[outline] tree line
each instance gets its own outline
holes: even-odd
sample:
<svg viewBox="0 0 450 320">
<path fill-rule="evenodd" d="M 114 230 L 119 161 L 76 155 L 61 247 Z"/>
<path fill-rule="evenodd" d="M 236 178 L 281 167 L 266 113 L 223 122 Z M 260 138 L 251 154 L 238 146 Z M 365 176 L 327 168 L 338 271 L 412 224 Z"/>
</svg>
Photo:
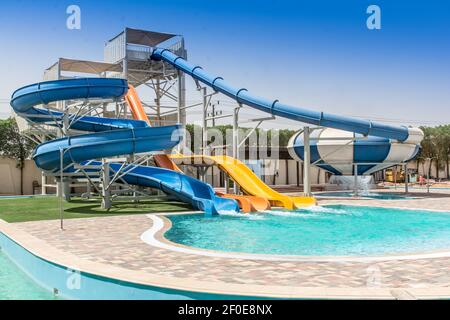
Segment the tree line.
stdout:
<svg viewBox="0 0 450 320">
<path fill-rule="evenodd" d="M 419 153 L 416 159 L 418 165 L 422 165 L 424 169 L 431 175 L 431 168 L 433 163 L 438 170 L 436 178 L 443 178 L 450 179 L 450 124 L 431 127 L 422 126 L 421 128 L 424 132 L 424 136 Z M 17 124 L 13 117 L 8 119 L 0 119 L 0 156 L 7 157 L 15 160 L 21 172 L 21 181 L 23 180 L 23 171 L 26 159 L 30 159 L 33 149 L 37 146 L 31 140 L 20 134 Z M 279 138 L 278 141 L 280 147 L 286 147 L 289 139 L 296 131 L 288 129 L 282 129 L 277 132 Z M 186 127 L 192 138 L 201 139 L 201 131 L 199 127 L 195 128 L 196 125 L 188 124 Z M 213 127 L 226 135 L 226 130 L 231 130 L 233 126 L 227 125 Z M 268 135 L 267 145 L 270 146 L 272 130 L 267 130 L 263 133 Z M 446 177 L 439 176 L 439 169 L 445 169 Z M 264 129 L 258 129 L 254 132 L 259 136 L 264 130 Z M 23 183 L 21 182 L 21 192 L 23 190 Z M 250 128 L 241 128 L 248 131 Z M 198 135 L 200 132 L 200 136 L 194 137 L 194 135 Z M 246 144 L 248 147 L 248 140 Z"/>
<path fill-rule="evenodd" d="M 416 159 L 417 163 L 422 165 L 431 177 L 431 167 L 434 162 L 436 169 L 436 178 L 439 179 L 441 178 L 450 179 L 450 128 L 450 124 L 447 125 L 441 125 L 433 127 L 426 127 L 424 126 L 420 127 L 424 133 L 424 138 L 421 143 L 421 148 Z M 445 177 L 441 177 L 439 173 L 439 169 L 445 169 L 446 175 Z"/>
</svg>

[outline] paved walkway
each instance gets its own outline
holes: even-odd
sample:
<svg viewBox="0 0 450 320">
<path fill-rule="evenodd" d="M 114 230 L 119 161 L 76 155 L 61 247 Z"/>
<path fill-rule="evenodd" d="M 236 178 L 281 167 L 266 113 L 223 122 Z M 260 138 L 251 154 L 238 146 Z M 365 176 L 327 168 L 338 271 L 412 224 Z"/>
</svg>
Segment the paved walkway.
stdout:
<svg viewBox="0 0 450 320">
<path fill-rule="evenodd" d="M 157 275 L 186 279 L 221 283 L 242 284 L 249 285 L 348 288 L 365 288 L 369 287 L 392 288 L 447 288 L 450 297 L 450 258 L 436 258 L 409 260 L 394 260 L 374 262 L 337 261 L 333 262 L 298 261 L 267 261 L 204 256 L 171 251 L 150 246 L 141 240 L 140 236 L 152 226 L 152 220 L 145 215 L 131 215 L 127 216 L 105 217 L 65 220 L 66 230 L 60 232 L 58 221 L 47 221 L 18 223 L 14 226 L 46 242 L 51 246 L 74 255 L 79 258 L 141 272 L 143 277 L 151 277 Z M 434 194 L 432 198 L 412 200 L 385 201 L 381 200 L 322 200 L 320 204 L 333 203 L 403 207 L 445 210 L 450 211 L 450 194 Z"/>
</svg>

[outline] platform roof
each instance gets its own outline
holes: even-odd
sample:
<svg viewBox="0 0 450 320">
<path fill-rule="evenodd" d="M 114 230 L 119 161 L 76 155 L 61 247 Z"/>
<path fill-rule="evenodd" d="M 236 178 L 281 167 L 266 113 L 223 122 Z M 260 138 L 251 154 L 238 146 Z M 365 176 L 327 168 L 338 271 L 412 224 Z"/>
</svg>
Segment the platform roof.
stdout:
<svg viewBox="0 0 450 320">
<path fill-rule="evenodd" d="M 108 71 L 115 72 L 122 72 L 122 66 L 119 64 L 114 64 L 102 62 L 83 60 L 71 59 L 63 58 L 59 58 L 58 62 L 46 70 L 48 70 L 59 64 L 60 71 L 76 72 L 83 73 L 93 73 L 97 74 Z"/>
<path fill-rule="evenodd" d="M 154 47 L 161 43 L 174 37 L 179 36 L 175 34 L 164 33 L 144 30 L 130 28 L 126 28 L 125 31 L 121 32 L 121 33 L 110 40 L 109 41 L 113 40 L 125 32 L 126 33 L 127 43 L 147 46 Z"/>
</svg>

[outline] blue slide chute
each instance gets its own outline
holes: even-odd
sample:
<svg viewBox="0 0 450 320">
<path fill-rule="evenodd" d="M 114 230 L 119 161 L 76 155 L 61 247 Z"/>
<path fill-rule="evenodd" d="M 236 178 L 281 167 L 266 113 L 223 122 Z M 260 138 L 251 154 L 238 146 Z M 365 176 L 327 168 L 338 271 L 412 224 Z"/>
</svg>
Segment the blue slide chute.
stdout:
<svg viewBox="0 0 450 320">
<path fill-rule="evenodd" d="M 281 103 L 277 100 L 270 100 L 252 95 L 246 88 L 236 88 L 229 85 L 222 77 L 209 75 L 199 66 L 190 64 L 189 62 L 173 53 L 167 49 L 155 48 L 152 53 L 151 58 L 157 61 L 163 60 L 197 80 L 209 86 L 215 90 L 222 93 L 238 102 L 268 113 L 274 115 L 314 125 L 333 128 L 361 134 L 365 136 L 374 136 L 398 140 L 402 142 L 407 140 L 409 136 L 409 131 L 407 127 L 401 126 L 394 126 L 372 121 L 314 111 Z"/>
<path fill-rule="evenodd" d="M 162 150 L 173 148 L 180 142 L 179 125 L 156 127 L 150 127 L 145 121 L 87 116 L 79 116 L 72 114 L 69 117 L 72 129 L 83 131 L 95 132 L 52 140 L 39 145 L 34 152 L 33 159 L 38 167 L 47 171 L 56 172 L 60 171 L 60 150 L 64 150 L 63 163 L 64 167 L 74 163 L 85 163 L 89 160 L 107 157 Z M 61 126 L 63 121 L 63 112 L 49 110 L 35 107 L 39 105 L 46 105 L 53 102 L 67 100 L 108 99 L 116 100 L 120 99 L 127 93 L 128 87 L 127 81 L 122 79 L 101 78 L 74 79 L 51 81 L 34 84 L 19 89 L 14 92 L 11 99 L 11 105 L 15 112 L 29 121 Z M 182 201 L 189 203 L 196 209 L 204 211 L 208 214 L 217 214 L 221 211 L 240 211 L 236 200 L 217 197 L 211 186 L 181 173 L 161 168 L 136 165 L 127 165 L 123 179 L 130 184 L 160 189 Z M 117 171 L 121 167 L 121 163 L 110 163 L 111 169 Z M 90 164 L 100 164 L 100 162 L 89 161 Z M 69 166 L 69 171 L 74 169 Z"/>
</svg>

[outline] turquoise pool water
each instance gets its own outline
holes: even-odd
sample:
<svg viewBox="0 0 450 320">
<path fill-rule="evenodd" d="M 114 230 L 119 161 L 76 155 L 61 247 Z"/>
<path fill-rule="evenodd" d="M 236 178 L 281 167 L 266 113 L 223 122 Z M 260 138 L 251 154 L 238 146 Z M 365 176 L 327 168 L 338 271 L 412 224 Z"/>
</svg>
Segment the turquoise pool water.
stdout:
<svg viewBox="0 0 450 320">
<path fill-rule="evenodd" d="M 358 193 L 358 197 L 386 200 L 401 200 L 414 199 L 417 197 L 412 197 L 404 194 L 398 193 L 394 193 L 382 192 L 378 193 L 372 192 L 360 192 L 362 193 Z M 323 192 L 315 194 L 315 196 L 320 197 L 353 197 L 355 192 L 351 191 L 343 191 L 341 192 Z"/>
<path fill-rule="evenodd" d="M 316 207 L 294 211 L 279 210 L 269 211 L 262 214 L 224 214 L 214 217 L 206 217 L 202 215 L 180 215 L 168 216 L 174 225 L 165 234 L 166 238 L 174 242 L 194 247 L 224 251 L 266 254 L 293 255 L 355 255 L 359 256 L 417 252 L 438 249 L 450 249 L 450 213 L 445 213 L 415 210 L 406 210 L 338 205 L 336 206 Z"/>
<path fill-rule="evenodd" d="M 42 288 L 31 279 L 0 251 L 0 300 L 50 300 L 55 299 L 54 295 L 50 292 Z"/>
</svg>

